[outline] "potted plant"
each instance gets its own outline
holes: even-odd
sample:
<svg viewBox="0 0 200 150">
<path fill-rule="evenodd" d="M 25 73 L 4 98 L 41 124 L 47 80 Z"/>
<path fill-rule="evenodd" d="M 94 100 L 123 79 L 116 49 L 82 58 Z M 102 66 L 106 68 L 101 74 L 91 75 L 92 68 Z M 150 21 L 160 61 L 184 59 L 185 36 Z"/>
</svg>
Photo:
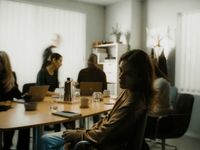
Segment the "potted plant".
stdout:
<svg viewBox="0 0 200 150">
<path fill-rule="evenodd" d="M 112 27 L 112 31 L 111 35 L 114 35 L 115 41 L 115 42 L 119 43 L 120 41 L 121 34 L 122 34 L 120 30 L 119 31 L 119 27 L 117 23 L 116 26 Z"/>
</svg>

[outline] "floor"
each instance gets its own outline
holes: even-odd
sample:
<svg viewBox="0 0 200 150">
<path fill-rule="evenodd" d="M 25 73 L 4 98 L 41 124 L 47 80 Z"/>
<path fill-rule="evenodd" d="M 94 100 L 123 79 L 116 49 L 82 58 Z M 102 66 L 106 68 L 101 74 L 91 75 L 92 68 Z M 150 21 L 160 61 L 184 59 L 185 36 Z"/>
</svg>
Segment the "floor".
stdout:
<svg viewBox="0 0 200 150">
<path fill-rule="evenodd" d="M 177 146 L 177 149 L 180 150 L 200 150 L 200 139 L 197 139 L 186 136 L 183 136 L 183 137 L 175 139 L 167 140 L 166 143 L 172 145 Z M 149 143 L 148 141 L 149 146 L 151 150 L 161 150 L 161 146 L 160 144 L 156 144 L 152 142 Z M 173 150 L 175 149 L 167 146 L 166 145 L 166 150 Z"/>
</svg>

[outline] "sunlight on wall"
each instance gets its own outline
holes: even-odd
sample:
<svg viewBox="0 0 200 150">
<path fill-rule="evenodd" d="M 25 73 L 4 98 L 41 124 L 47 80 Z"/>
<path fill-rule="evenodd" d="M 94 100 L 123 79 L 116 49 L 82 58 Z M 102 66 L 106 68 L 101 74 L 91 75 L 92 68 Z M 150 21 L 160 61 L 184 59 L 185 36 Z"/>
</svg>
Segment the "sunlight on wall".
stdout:
<svg viewBox="0 0 200 150">
<path fill-rule="evenodd" d="M 59 71 L 59 78 L 61 87 L 64 83 L 66 77 L 71 77 L 76 81 L 79 70 L 84 67 L 85 63 L 83 63 L 85 59 L 86 39 L 86 15 L 81 13 L 39 6 L 16 2 L 6 1 L 0 1 L 0 50 L 4 50 L 9 54 L 11 61 L 12 66 L 17 75 L 18 83 L 21 88 L 24 83 L 31 82 L 35 82 L 36 80 L 37 73 L 41 67 L 43 50 L 51 44 L 51 39 L 53 34 L 56 33 L 61 36 L 61 42 L 57 52 L 63 56 L 63 64 Z"/>
</svg>

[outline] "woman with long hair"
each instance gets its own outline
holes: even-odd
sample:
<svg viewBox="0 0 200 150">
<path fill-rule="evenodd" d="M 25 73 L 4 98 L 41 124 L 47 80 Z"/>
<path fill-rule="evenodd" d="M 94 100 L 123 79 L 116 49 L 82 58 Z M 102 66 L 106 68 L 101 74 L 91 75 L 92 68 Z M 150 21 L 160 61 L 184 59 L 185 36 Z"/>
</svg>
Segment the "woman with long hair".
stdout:
<svg viewBox="0 0 200 150">
<path fill-rule="evenodd" d="M 15 98 L 21 98 L 22 94 L 18 88 L 18 86 L 15 73 L 12 70 L 10 60 L 6 52 L 4 51 L 0 51 L 0 101 L 12 101 L 14 97 Z M 18 134 L 18 138 L 17 149 L 18 150 L 26 149 L 27 150 L 29 149 L 29 138 L 30 134 L 29 129 L 20 129 Z M 3 146 L 3 150 L 10 150 L 10 149 L 12 145 L 12 139 L 14 134 L 14 130 L 8 130 L 10 131 L 5 131 L 3 134 L 3 141 L 4 145 Z M 15 115 L 14 113 L 13 115 Z"/>
</svg>

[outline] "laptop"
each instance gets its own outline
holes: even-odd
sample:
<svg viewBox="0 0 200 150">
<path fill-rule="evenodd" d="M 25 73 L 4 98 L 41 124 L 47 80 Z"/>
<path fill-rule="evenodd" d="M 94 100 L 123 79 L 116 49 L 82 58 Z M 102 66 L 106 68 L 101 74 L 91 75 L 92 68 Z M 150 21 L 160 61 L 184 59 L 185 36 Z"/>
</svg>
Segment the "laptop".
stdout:
<svg viewBox="0 0 200 150">
<path fill-rule="evenodd" d="M 102 82 L 80 82 L 80 95 L 83 96 L 92 96 L 93 92 L 102 92 L 103 84 Z"/>
<path fill-rule="evenodd" d="M 43 101 L 44 97 L 45 97 L 47 92 L 49 88 L 49 85 L 34 85 L 36 86 L 32 86 L 30 87 L 28 93 L 26 94 L 31 96 L 31 97 L 29 101 L 30 102 L 38 102 Z M 24 103 L 26 102 L 25 99 L 14 99 L 15 102 L 20 103 Z"/>
<path fill-rule="evenodd" d="M 48 92 L 49 86 L 50 85 L 37 85 L 35 86 L 31 86 L 29 90 L 28 95 L 32 95 L 31 96 L 30 102 L 38 102 L 43 101 L 44 97 L 45 97 L 47 92 Z"/>
</svg>

